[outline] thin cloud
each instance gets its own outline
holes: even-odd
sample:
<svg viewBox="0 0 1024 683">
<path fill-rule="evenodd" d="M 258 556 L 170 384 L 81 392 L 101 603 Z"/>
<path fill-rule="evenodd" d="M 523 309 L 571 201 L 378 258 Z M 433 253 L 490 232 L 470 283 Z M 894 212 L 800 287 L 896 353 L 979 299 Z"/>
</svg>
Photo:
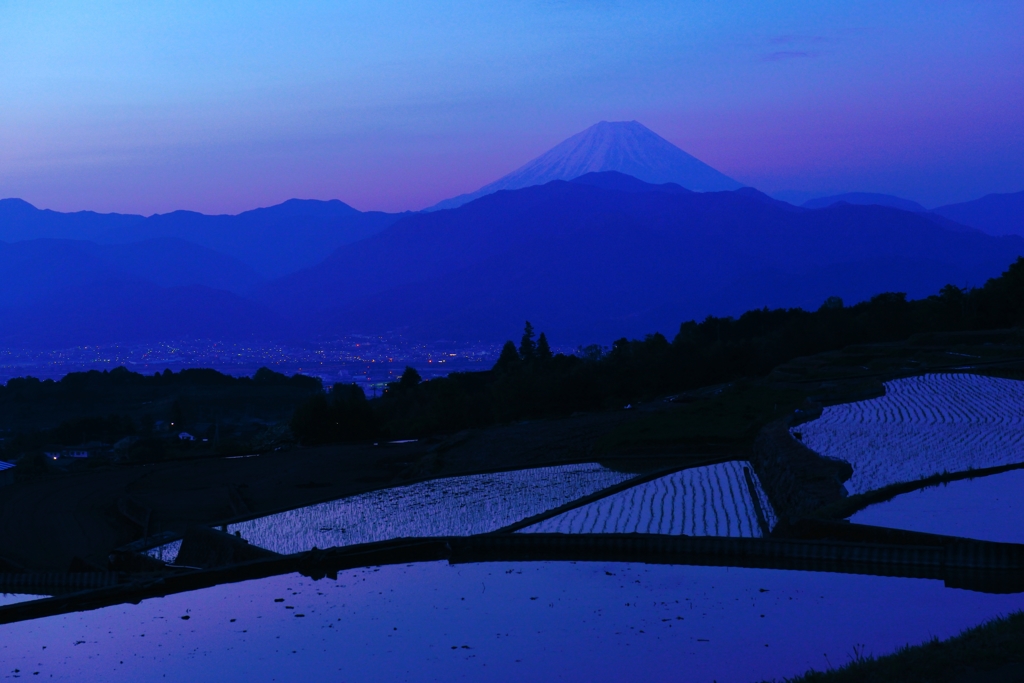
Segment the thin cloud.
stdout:
<svg viewBox="0 0 1024 683">
<path fill-rule="evenodd" d="M 768 62 L 810 58 L 816 57 L 819 53 L 815 52 L 801 51 L 777 51 L 762 57 L 762 61 Z"/>
<path fill-rule="evenodd" d="M 769 38 L 769 43 L 779 45 L 787 45 L 797 43 L 823 43 L 826 39 L 822 36 L 813 36 L 793 34 L 784 34 Z"/>
</svg>

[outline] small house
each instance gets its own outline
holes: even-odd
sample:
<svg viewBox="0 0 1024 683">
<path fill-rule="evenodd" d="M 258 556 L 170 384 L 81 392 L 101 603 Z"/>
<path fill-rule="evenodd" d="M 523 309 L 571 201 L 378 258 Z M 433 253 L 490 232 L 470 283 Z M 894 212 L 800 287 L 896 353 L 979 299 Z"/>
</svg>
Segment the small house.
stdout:
<svg viewBox="0 0 1024 683">
<path fill-rule="evenodd" d="M 87 449 L 77 448 L 56 448 L 50 447 L 42 452 L 48 459 L 55 460 L 62 458 L 89 458 L 89 452 Z"/>
</svg>

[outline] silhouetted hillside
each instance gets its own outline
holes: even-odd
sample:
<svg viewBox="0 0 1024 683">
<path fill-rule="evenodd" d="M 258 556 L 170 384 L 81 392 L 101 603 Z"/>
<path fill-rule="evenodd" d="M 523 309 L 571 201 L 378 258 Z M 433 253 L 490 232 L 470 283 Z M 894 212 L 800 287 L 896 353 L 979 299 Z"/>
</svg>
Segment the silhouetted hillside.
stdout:
<svg viewBox="0 0 1024 683">
<path fill-rule="evenodd" d="M 40 210 L 20 199 L 0 200 L 0 241 L 14 242 L 42 238 L 86 240 L 104 244 L 122 244 L 158 238 L 177 238 L 218 251 L 244 263 L 266 277 L 276 277 L 317 263 L 339 246 L 363 239 L 387 227 L 403 215 L 358 211 L 340 201 L 290 200 L 279 205 L 245 212 L 237 215 L 206 215 L 194 212 L 180 211 L 147 217 L 121 214 L 100 214 L 88 211 L 69 213 Z"/>
<path fill-rule="evenodd" d="M 813 199 L 801 204 L 805 208 L 813 209 L 824 208 L 842 202 L 858 205 L 874 205 L 890 207 L 912 212 L 923 212 L 927 210 L 916 202 L 891 195 L 874 193 L 846 193 L 838 195 Z"/>
<path fill-rule="evenodd" d="M 113 280 L 53 291 L 45 299 L 28 305 L 12 306 L 0 305 L 0 346 L 51 348 L 97 344 L 156 342 L 190 337 L 228 340 L 280 338 L 287 328 L 281 319 L 260 305 L 231 293 L 202 286 L 162 287 L 143 281 Z"/>
<path fill-rule="evenodd" d="M 322 389 L 321 380 L 300 375 L 289 377 L 262 367 L 253 377 L 234 377 L 209 369 L 186 369 L 176 373 L 169 370 L 151 375 L 143 375 L 120 367 L 109 371 L 91 371 L 70 373 L 58 381 L 36 379 L 31 377 L 15 378 L 0 386 L 0 428 L 23 433 L 36 430 L 50 430 L 60 425 L 86 427 L 91 420 L 96 427 L 102 427 L 106 416 L 122 416 L 129 426 L 143 427 L 140 418 L 148 413 L 151 429 L 153 421 L 177 422 L 178 430 L 191 427 L 197 422 L 214 422 L 246 416 L 274 420 L 286 418 L 302 400 Z M 74 445 L 94 440 L 88 437 L 60 436 L 52 433 L 46 443 Z M 127 434 L 113 435 L 113 441 Z"/>
<path fill-rule="evenodd" d="M 694 193 L 676 184 L 654 185 L 610 171 L 518 190 L 500 191 L 453 210 L 408 215 L 370 238 L 343 246 L 315 266 L 251 288 L 259 276 L 235 259 L 179 240 L 161 239 L 129 244 L 99 245 L 67 240 L 39 240 L 0 244 L 0 345 L 60 346 L 114 342 L 126 343 L 196 337 L 224 339 L 295 339 L 323 335 L 401 331 L 413 338 L 496 341 L 521 320 L 531 319 L 562 342 L 573 344 L 676 328 L 681 320 L 731 314 L 764 306 L 814 308 L 831 295 L 853 304 L 881 291 L 901 291 L 918 297 L 948 284 L 975 285 L 997 274 L 1024 251 L 1024 240 L 1017 236 L 993 237 L 930 213 L 913 213 L 881 206 L 842 203 L 818 210 L 801 209 L 748 188 L 725 192 Z M 251 236 L 264 224 L 266 244 L 286 242 L 286 218 L 308 210 L 314 223 L 327 212 L 354 212 L 343 204 L 296 202 L 244 215 Z M 185 232 L 239 218 L 180 213 L 143 220 L 149 231 L 166 220 Z M 43 213 L 13 201 L 4 209 L 59 222 L 59 215 L 95 227 L 96 215 Z M 124 216 L 115 218 L 120 230 L 130 232 Z"/>
<path fill-rule="evenodd" d="M 933 211 L 949 219 L 978 229 L 993 235 L 1024 235 L 1024 191 L 1010 194 L 991 194 L 973 201 L 939 207 Z"/>
<path fill-rule="evenodd" d="M 454 432 L 495 423 L 567 415 L 580 411 L 615 408 L 677 392 L 729 382 L 737 383 L 711 400 L 719 407 L 709 410 L 706 402 L 693 413 L 678 413 L 661 424 L 677 448 L 684 439 L 703 448 L 715 443 L 751 441 L 765 422 L 792 412 L 808 395 L 792 387 L 771 389 L 739 381 L 764 376 L 784 362 L 846 348 L 853 353 L 832 367 L 856 373 L 872 354 L 867 345 L 905 340 L 919 334 L 917 354 L 906 347 L 876 354 L 875 362 L 887 356 L 893 368 L 921 367 L 920 349 L 929 347 L 941 366 L 951 363 L 949 351 L 964 343 L 1000 348 L 1004 359 L 1021 340 L 1019 326 L 1024 322 L 1024 257 L 980 287 L 964 289 L 949 285 L 929 297 L 910 301 L 903 293 L 881 293 L 850 307 L 834 297 L 813 312 L 797 308 L 751 310 L 737 317 L 711 317 L 683 322 L 672 339 L 658 332 L 639 339 L 619 338 L 607 349 L 591 346 L 574 355 L 553 354 L 545 332 L 538 335 L 528 321 L 518 346 L 509 339 L 491 371 L 455 373 L 424 382 L 411 367 L 378 398 L 369 402 L 357 385 L 334 385 L 331 397 L 314 396 L 297 410 L 290 424 L 296 437 L 309 444 L 377 438 L 398 439 Z M 638 437 L 649 444 L 658 443 L 657 428 L 648 422 Z M 1000 330 L 984 337 L 971 334 L 984 330 Z M 879 373 L 884 364 L 873 365 L 869 373 Z"/>
<path fill-rule="evenodd" d="M 85 287 L 103 282 L 131 280 L 145 282 L 164 287 L 197 285 L 241 293 L 251 291 L 261 279 L 255 271 L 238 261 L 215 251 L 180 240 L 164 238 L 128 244 L 102 245 L 79 240 L 49 239 L 30 240 L 11 244 L 0 242 L 0 290 L 3 296 L 0 306 L 11 307 L 41 302 L 61 291 Z"/>
<path fill-rule="evenodd" d="M 690 193 L 675 185 L 656 187 L 613 175 L 596 174 L 581 179 L 492 194 L 456 209 L 408 216 L 373 238 L 341 248 L 320 265 L 274 282 L 262 289 L 261 298 L 305 333 L 376 332 L 401 329 L 426 338 L 497 339 L 518 320 L 530 319 L 559 340 L 574 343 L 676 328 L 680 320 L 732 314 L 759 307 L 798 306 L 815 308 L 833 294 L 849 302 L 864 300 L 879 291 L 902 291 L 920 297 L 947 284 L 979 284 L 998 274 L 1024 250 L 1024 240 L 1014 237 L 997 238 L 950 224 L 944 219 L 885 207 L 842 204 L 814 211 L 797 208 L 748 188 L 732 192 Z"/>
</svg>

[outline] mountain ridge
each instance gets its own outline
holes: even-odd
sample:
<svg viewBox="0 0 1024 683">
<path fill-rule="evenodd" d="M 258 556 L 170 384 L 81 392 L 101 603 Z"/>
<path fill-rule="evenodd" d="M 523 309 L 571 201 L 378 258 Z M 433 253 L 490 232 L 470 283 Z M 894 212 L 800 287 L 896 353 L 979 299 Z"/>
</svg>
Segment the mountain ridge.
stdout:
<svg viewBox="0 0 1024 683">
<path fill-rule="evenodd" d="M 2 305 L 7 307 L 32 304 L 43 300 L 58 290 L 80 288 L 100 282 L 117 281 L 140 281 L 163 287 L 198 285 L 242 295 L 251 291 L 263 280 L 256 272 L 244 264 L 220 253 L 182 240 L 171 238 L 157 238 L 126 244 L 103 245 L 88 241 L 50 238 L 13 242 L 0 242 L 0 289 L 4 294 Z"/>
<path fill-rule="evenodd" d="M 938 207 L 933 212 L 946 218 L 978 229 L 993 235 L 1024 235 L 1024 191 L 1013 193 L 998 193 L 990 194 L 975 200 Z"/>
<path fill-rule="evenodd" d="M 916 202 L 892 195 L 876 193 L 852 192 L 808 200 L 800 205 L 804 208 L 812 209 L 825 208 L 839 202 L 860 205 L 875 205 L 901 209 L 906 211 L 922 213 L 926 211 L 925 207 Z"/>
<path fill-rule="evenodd" d="M 362 239 L 382 230 L 406 214 L 389 214 L 381 212 L 361 212 L 338 200 L 306 200 L 292 199 L 277 205 L 250 210 L 234 215 L 210 215 L 182 210 L 149 216 L 85 211 L 64 213 L 38 208 L 21 199 L 2 199 L 0 203 L 0 241 L 15 242 L 44 238 L 84 240 L 104 244 L 122 244 L 160 238 L 181 239 L 221 253 L 244 263 L 266 277 L 277 277 L 289 272 L 313 265 L 339 246 Z"/>
<path fill-rule="evenodd" d="M 162 287 L 146 281 L 125 279 L 121 280 L 97 280 L 84 286 L 59 289 L 43 300 L 32 304 L 12 307 L 0 306 L 0 346 L 53 349 L 96 344 L 128 344 L 151 343 L 184 339 L 253 340 L 269 341 L 280 338 L 285 322 L 264 306 L 251 300 L 223 290 L 197 285 Z"/>
<path fill-rule="evenodd" d="M 456 209 L 410 215 L 374 237 L 342 248 L 318 265 L 261 286 L 258 298 L 307 334 L 401 332 L 426 338 L 500 340 L 527 318 L 563 342 L 584 342 L 672 329 L 687 319 L 736 314 L 755 307 L 816 307 L 835 294 L 851 302 L 893 289 L 924 297 L 951 282 L 979 284 L 1001 272 L 1024 248 L 1024 239 L 992 237 L 934 216 L 885 207 L 842 204 L 819 210 L 800 209 L 748 188 L 732 191 L 694 193 L 675 186 L 607 190 L 623 179 L 606 176 L 491 193 Z"/>
<path fill-rule="evenodd" d="M 519 189 L 496 191 L 452 210 L 404 214 L 363 240 L 342 245 L 314 265 L 268 280 L 239 260 L 189 242 L 167 238 L 124 244 L 101 245 L 75 240 L 0 241 L 0 285 L 8 296 L 0 304 L 0 343 L 50 346 L 74 343 L 132 342 L 193 337 L 290 341 L 357 333 L 398 333 L 421 340 L 502 341 L 528 318 L 560 344 L 589 343 L 659 330 L 670 334 L 685 320 L 736 314 L 763 306 L 816 308 L 830 295 L 852 303 L 889 290 L 925 297 L 947 284 L 980 285 L 1024 252 L 1024 239 L 1018 236 L 995 237 L 936 214 L 842 202 L 814 211 L 778 201 L 752 188 L 698 193 L 674 183 L 651 184 L 618 172 L 601 172 Z M 290 217 L 304 209 L 319 217 L 323 205 L 298 203 L 273 209 Z M 7 211 L 38 212 L 26 203 L 8 202 Z M 335 213 L 356 211 L 340 202 L 327 208 Z M 275 230 L 280 218 L 264 214 Z M 202 214 L 185 214 L 204 226 Z"/>
</svg>

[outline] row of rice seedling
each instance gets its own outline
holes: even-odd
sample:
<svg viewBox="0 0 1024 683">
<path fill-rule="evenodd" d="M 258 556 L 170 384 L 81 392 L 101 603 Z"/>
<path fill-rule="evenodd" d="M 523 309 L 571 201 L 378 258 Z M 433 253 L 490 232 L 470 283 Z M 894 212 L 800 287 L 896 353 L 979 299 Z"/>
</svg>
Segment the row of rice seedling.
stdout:
<svg viewBox="0 0 1024 683">
<path fill-rule="evenodd" d="M 368 493 L 265 517 L 229 526 L 228 532 L 238 532 L 251 543 L 281 553 L 299 552 L 315 547 L 324 548 L 406 537 L 467 535 L 492 531 L 627 480 L 634 475 L 613 471 L 596 464 L 582 464 L 440 479 Z"/>
<path fill-rule="evenodd" d="M 182 541 L 177 540 L 166 544 L 152 548 L 143 552 L 146 555 L 167 563 L 173 563 L 177 557 L 181 547 Z"/>
<path fill-rule="evenodd" d="M 750 464 L 741 460 L 684 470 L 626 490 L 535 524 L 520 531 L 528 533 L 641 533 L 711 536 L 758 537 L 762 535 L 754 502 L 743 470 Z M 750 470 L 757 498 L 769 529 L 775 525 L 775 515 L 755 474 Z"/>
<path fill-rule="evenodd" d="M 851 493 L 861 493 L 895 483 L 909 481 L 939 473 L 1005 465 L 1024 461 L 1024 382 L 966 374 L 930 374 L 886 382 L 886 395 L 875 399 L 827 407 L 819 419 L 793 428 L 808 447 L 821 454 L 845 460 L 853 466 L 853 477 L 845 484 Z"/>
</svg>

